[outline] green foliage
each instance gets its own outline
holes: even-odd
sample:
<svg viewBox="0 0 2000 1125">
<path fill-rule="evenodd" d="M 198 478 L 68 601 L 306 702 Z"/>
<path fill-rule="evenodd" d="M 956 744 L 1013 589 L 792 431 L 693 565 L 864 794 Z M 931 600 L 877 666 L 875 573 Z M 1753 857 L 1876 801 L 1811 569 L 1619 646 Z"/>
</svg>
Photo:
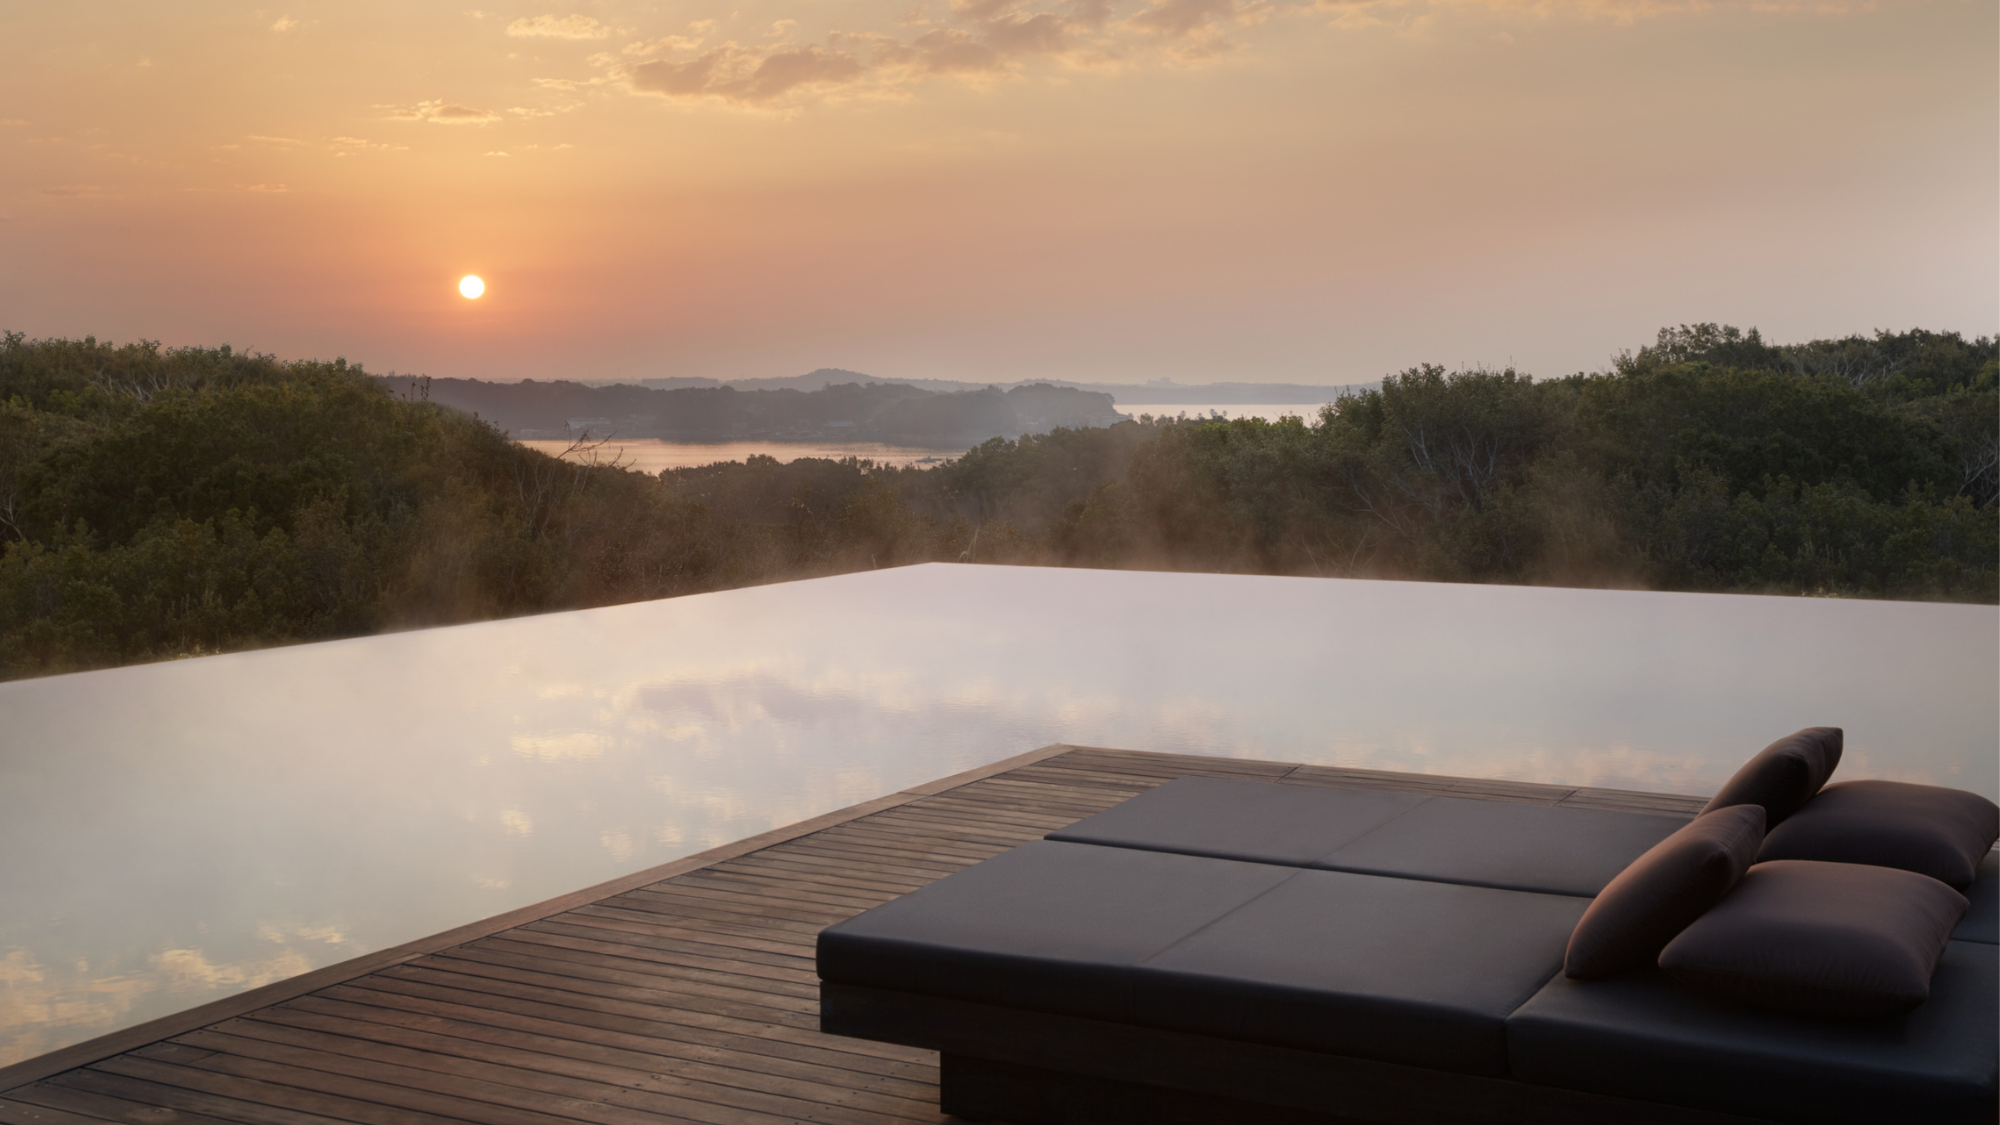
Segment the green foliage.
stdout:
<svg viewBox="0 0 2000 1125">
<path fill-rule="evenodd" d="M 934 469 L 770 456 L 648 476 L 596 463 L 585 447 L 560 460 L 520 447 L 484 421 L 428 401 L 422 385 L 374 379 L 346 361 L 289 363 L 229 350 L 0 337 L 0 675 L 17 676 L 633 600 L 931 560 L 1992 601 L 2000 591 L 2000 412 L 1995 340 L 1919 331 L 1779 346 L 1726 326 L 1673 328 L 1605 373 L 1538 382 L 1516 372 L 1412 367 L 1305 420 L 1152 419 L 989 441 Z"/>
<path fill-rule="evenodd" d="M 161 349 L 150 343 L 117 347 L 86 341 L 30 341 L 11 333 L 0 339 L 0 675 L 33 674 L 681 593 L 760 577 L 733 573 L 699 512 L 669 496 L 654 479 L 615 468 L 568 463 L 525 449 L 472 417 L 389 392 L 355 365 L 280 362 L 219 349 Z"/>
</svg>

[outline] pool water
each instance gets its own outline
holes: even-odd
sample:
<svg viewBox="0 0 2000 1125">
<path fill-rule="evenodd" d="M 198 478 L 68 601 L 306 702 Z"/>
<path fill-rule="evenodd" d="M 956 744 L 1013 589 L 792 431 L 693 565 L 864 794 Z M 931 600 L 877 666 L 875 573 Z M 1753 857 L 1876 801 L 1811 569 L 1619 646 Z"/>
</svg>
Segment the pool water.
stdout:
<svg viewBox="0 0 2000 1125">
<path fill-rule="evenodd" d="M 1836 778 L 1885 777 L 1948 784 L 1994 797 L 2000 788 L 2000 611 L 1982 606 L 934 564 L 623 606 L 0 684 L 0 1065 L 1053 742 L 1701 794 L 1711 792 L 1752 752 L 1802 725 L 1844 725 L 1848 750 Z"/>
</svg>

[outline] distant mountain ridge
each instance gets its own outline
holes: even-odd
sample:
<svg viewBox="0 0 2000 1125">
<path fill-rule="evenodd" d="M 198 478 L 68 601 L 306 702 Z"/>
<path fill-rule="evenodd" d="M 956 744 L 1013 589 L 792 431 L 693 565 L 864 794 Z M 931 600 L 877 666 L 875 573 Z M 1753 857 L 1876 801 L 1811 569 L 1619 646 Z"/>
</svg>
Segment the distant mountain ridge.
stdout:
<svg viewBox="0 0 2000 1125">
<path fill-rule="evenodd" d="M 696 377 L 647 378 L 638 380 L 636 385 L 663 390 L 730 387 L 743 391 L 784 389 L 814 392 L 834 384 L 890 384 L 946 394 L 972 392 L 992 387 L 1005 391 L 1024 386 L 1044 385 L 1112 396 L 1114 402 L 1168 405 L 1271 405 L 1320 403 L 1378 387 L 1380 380 L 1340 385 L 1228 382 L 1183 385 L 1166 379 L 1136 385 L 1036 378 L 1005 383 L 923 379 L 885 379 L 843 369 L 821 368 L 801 376 L 731 379 Z M 633 385 L 628 381 L 602 381 L 584 381 L 592 386 Z"/>
<path fill-rule="evenodd" d="M 381 380 L 399 397 L 415 397 L 471 413 L 523 439 L 562 439 L 583 435 L 699 441 L 754 440 L 883 441 L 969 447 L 994 437 L 1012 438 L 1056 429 L 1110 426 L 1128 417 L 1117 412 L 1109 395 L 1040 383 L 939 392 L 907 384 L 878 381 L 824 381 L 815 389 L 697 385 L 650 387 L 625 383 L 597 386 L 567 380 L 506 383 L 447 378 L 420 380 L 389 375 Z"/>
</svg>

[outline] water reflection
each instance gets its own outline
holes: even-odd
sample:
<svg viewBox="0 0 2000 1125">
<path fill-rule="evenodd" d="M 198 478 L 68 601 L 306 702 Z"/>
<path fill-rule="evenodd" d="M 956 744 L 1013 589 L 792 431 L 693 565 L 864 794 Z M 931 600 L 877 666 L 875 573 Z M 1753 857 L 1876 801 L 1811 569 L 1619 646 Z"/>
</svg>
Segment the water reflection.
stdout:
<svg viewBox="0 0 2000 1125">
<path fill-rule="evenodd" d="M 871 442 L 754 441 L 679 442 L 662 439 L 613 437 L 602 445 L 571 454 L 573 459 L 595 458 L 598 463 L 614 463 L 631 470 L 654 474 L 666 469 L 704 466 L 720 462 L 742 462 L 753 456 L 768 456 L 786 464 L 805 457 L 835 460 L 862 458 L 886 465 L 918 467 L 958 457 L 966 451 L 962 446 L 912 445 Z M 530 439 L 518 443 L 555 457 L 571 450 L 571 441 Z"/>
<path fill-rule="evenodd" d="M 934 565 L 605 609 L 0 685 L 0 903 L 0 1062 L 11 1061 L 232 992 L 459 924 L 1054 741 L 1695 793 L 1711 791 L 1747 754 L 1800 725 L 1837 722 L 1850 732 L 1842 775 L 1930 780 L 1996 794 L 1997 614 L 1989 607 Z"/>
</svg>

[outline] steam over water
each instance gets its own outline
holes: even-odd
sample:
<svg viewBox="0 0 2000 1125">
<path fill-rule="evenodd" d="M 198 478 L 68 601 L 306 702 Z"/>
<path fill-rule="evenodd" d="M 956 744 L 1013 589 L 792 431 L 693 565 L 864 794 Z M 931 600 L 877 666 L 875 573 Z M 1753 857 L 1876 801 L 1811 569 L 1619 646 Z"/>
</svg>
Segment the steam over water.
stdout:
<svg viewBox="0 0 2000 1125">
<path fill-rule="evenodd" d="M 1053 742 L 1706 794 L 1767 742 L 1807 724 L 1844 725 L 1848 750 L 1836 778 L 1888 777 L 1999 791 L 2000 614 L 1993 607 L 1285 578 L 929 565 L 602 609 L 0 684 L 0 1053 L 2 1064 Z"/>
</svg>

